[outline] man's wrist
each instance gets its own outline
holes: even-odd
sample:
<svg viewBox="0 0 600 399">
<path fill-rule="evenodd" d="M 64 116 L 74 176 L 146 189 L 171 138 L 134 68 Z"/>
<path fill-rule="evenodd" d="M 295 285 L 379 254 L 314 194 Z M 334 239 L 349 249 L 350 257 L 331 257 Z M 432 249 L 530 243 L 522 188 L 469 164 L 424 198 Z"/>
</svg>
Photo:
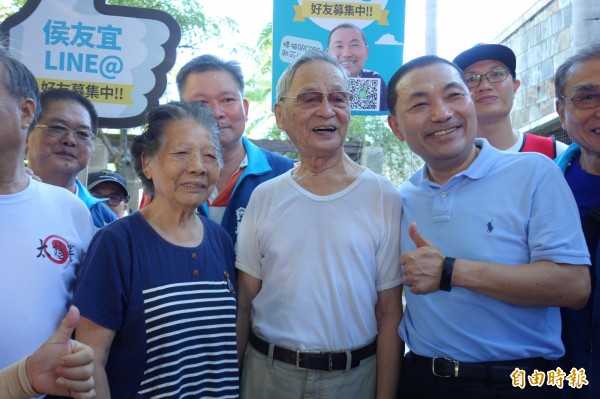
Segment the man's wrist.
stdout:
<svg viewBox="0 0 600 399">
<path fill-rule="evenodd" d="M 456 259 L 451 257 L 445 257 L 442 264 L 442 271 L 441 273 L 439 289 L 443 291 L 450 292 L 452 288 L 452 276 Z"/>
</svg>

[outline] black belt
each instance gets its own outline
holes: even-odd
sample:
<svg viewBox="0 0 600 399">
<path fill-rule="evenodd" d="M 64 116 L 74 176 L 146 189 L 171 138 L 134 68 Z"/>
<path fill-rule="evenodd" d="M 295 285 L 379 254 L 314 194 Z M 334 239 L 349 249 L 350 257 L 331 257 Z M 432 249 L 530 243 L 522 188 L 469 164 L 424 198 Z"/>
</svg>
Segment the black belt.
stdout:
<svg viewBox="0 0 600 399">
<path fill-rule="evenodd" d="M 275 345 L 273 351 L 273 359 L 295 365 L 301 368 L 315 370 L 329 371 L 336 370 L 346 370 L 347 366 L 347 356 L 346 352 L 310 352 L 296 351 L 288 349 Z M 360 363 L 360 361 L 373 355 L 376 353 L 376 341 L 365 346 L 350 352 L 351 358 L 350 368 L 356 368 Z M 258 337 L 251 331 L 249 341 L 254 348 L 259 352 L 268 356 L 270 344 Z"/>
<path fill-rule="evenodd" d="M 411 352 L 407 355 L 407 363 L 414 366 L 428 369 L 435 377 L 450 378 L 460 378 L 486 381 L 510 381 L 512 372 L 517 368 L 525 371 L 528 376 L 536 369 L 544 372 L 550 369 L 552 365 L 550 361 L 540 357 L 514 360 L 478 363 L 467 363 L 440 357 L 431 358 L 418 355 Z"/>
</svg>

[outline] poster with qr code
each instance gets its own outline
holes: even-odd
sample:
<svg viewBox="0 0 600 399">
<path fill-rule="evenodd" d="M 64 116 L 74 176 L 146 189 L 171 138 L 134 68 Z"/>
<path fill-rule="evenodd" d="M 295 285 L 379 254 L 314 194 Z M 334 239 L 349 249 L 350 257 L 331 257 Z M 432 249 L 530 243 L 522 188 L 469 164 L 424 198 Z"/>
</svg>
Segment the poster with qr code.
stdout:
<svg viewBox="0 0 600 399">
<path fill-rule="evenodd" d="M 380 87 L 380 80 L 375 78 L 349 78 L 349 91 L 352 95 L 350 108 L 353 110 L 378 111 L 380 107 L 380 100 L 381 96 Z"/>
<path fill-rule="evenodd" d="M 386 83 L 402 64 L 404 37 L 405 9 L 405 0 L 274 0 L 272 103 L 277 102 L 275 90 L 279 78 L 289 64 L 293 62 L 305 52 L 319 50 L 330 54 L 346 72 L 349 78 L 349 91 L 352 95 L 351 106 L 354 115 L 384 115 L 388 113 Z"/>
</svg>

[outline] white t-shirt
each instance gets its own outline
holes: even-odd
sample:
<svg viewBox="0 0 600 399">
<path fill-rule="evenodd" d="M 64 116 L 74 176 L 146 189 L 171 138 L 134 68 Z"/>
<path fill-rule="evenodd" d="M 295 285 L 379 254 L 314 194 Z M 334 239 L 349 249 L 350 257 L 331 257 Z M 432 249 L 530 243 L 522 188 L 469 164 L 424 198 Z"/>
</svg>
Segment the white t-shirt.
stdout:
<svg viewBox="0 0 600 399">
<path fill-rule="evenodd" d="M 0 280 L 0 369 L 34 352 L 56 329 L 65 315 L 71 300 L 76 268 L 81 262 L 93 234 L 93 224 L 89 211 L 83 202 L 66 189 L 46 184 L 30 179 L 27 189 L 15 194 L 0 195 L 0 251 L 3 257 Z"/>
<path fill-rule="evenodd" d="M 518 132 L 519 136 L 515 144 L 506 150 L 506 151 L 511 152 L 519 152 L 519 151 L 523 145 L 524 138 L 524 134 L 522 132 Z M 555 140 L 556 151 L 556 155 L 557 157 L 561 155 L 568 147 L 568 145 L 564 143 L 557 140 Z"/>
<path fill-rule="evenodd" d="M 353 183 L 338 193 L 322 196 L 310 193 L 297 184 L 288 172 L 260 185 L 253 192 L 240 227 L 236 267 L 262 281 L 262 288 L 252 302 L 251 323 L 253 331 L 270 342 L 296 349 L 338 351 L 362 346 L 372 341 L 377 334 L 377 325 L 374 311 L 378 292 L 400 285 L 399 246 L 401 210 L 401 197 L 392 183 L 366 169 Z"/>
</svg>

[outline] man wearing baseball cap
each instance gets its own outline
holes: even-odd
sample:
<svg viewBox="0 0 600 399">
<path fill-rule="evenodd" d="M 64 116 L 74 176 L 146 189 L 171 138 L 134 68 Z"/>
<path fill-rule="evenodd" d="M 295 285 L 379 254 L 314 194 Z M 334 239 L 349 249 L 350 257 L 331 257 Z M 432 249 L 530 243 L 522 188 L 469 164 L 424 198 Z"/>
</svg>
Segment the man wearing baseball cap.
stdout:
<svg viewBox="0 0 600 399">
<path fill-rule="evenodd" d="M 498 44 L 479 44 L 461 53 L 453 60 L 463 71 L 476 107 L 478 123 L 478 137 L 484 137 L 496 148 L 513 152 L 540 152 L 554 159 L 567 148 L 566 144 L 557 141 L 552 137 L 545 137 L 520 132 L 512 127 L 510 115 L 515 95 L 521 84 L 516 77 L 516 58 L 514 52 L 508 47 Z"/>
<path fill-rule="evenodd" d="M 94 197 L 99 198 L 106 199 L 105 204 L 116 214 L 118 218 L 122 218 L 125 214 L 127 207 L 127 203 L 130 198 L 127 187 L 127 181 L 123 176 L 110 170 L 105 169 L 88 175 L 88 183 L 87 188 Z"/>
</svg>

